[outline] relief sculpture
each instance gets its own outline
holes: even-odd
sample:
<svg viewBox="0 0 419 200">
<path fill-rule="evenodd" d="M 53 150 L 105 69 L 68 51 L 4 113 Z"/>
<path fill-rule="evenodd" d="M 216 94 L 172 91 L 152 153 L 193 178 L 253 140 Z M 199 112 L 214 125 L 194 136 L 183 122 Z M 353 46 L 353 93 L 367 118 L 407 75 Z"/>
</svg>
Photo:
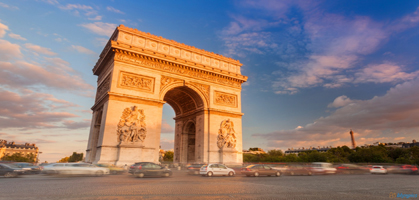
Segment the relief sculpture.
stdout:
<svg viewBox="0 0 419 200">
<path fill-rule="evenodd" d="M 155 91 L 154 90 L 154 79 L 151 77 L 146 77 L 138 75 L 125 72 L 121 72 L 120 80 L 120 84 L 118 84 L 122 87 L 126 87 L 139 90 L 143 90 L 151 92 Z"/>
<path fill-rule="evenodd" d="M 125 108 L 118 124 L 117 134 L 118 136 L 118 142 L 142 142 L 145 140 L 147 131 L 146 128 L 145 118 L 144 111 L 136 106 L 131 107 L 133 108 Z"/>
<path fill-rule="evenodd" d="M 232 94 L 229 94 L 221 92 L 215 91 L 214 100 L 215 100 L 215 104 L 228 106 L 232 107 L 236 107 L 237 104 L 236 103 L 237 96 Z"/>
<path fill-rule="evenodd" d="M 229 119 L 225 120 L 224 119 L 221 123 L 220 128 L 218 133 L 217 142 L 218 147 L 221 149 L 225 147 L 231 148 L 235 148 L 236 146 L 236 137 L 235 133 L 234 126 L 233 122 Z"/>
</svg>

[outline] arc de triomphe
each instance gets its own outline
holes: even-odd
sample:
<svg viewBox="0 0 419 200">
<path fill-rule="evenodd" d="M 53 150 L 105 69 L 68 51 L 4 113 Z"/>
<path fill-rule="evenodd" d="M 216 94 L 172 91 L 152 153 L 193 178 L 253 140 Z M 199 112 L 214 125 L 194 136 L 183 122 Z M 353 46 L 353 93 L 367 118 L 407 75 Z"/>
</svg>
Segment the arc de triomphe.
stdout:
<svg viewBox="0 0 419 200">
<path fill-rule="evenodd" d="M 98 61 L 93 69 L 93 73 L 98 76 L 95 104 L 92 108 L 93 114 L 86 156 L 86 162 L 122 165 L 141 161 L 158 162 L 163 103 L 168 103 L 175 111 L 175 127 L 174 163 L 219 163 L 242 164 L 242 125 L 241 100 L 241 84 L 248 79 L 240 73 L 241 64 L 239 61 L 169 40 L 120 25 L 116 29 L 102 52 Z"/>
</svg>

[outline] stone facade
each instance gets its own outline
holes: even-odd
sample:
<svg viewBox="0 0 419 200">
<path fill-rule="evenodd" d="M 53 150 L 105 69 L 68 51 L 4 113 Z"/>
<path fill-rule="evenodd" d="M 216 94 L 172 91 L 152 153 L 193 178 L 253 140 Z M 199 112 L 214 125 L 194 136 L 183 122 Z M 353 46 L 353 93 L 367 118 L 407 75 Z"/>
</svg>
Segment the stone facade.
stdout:
<svg viewBox="0 0 419 200">
<path fill-rule="evenodd" d="M 39 151 L 38 146 L 37 148 L 35 144 L 24 143 L 26 144 L 17 144 L 14 142 L 8 142 L 5 140 L 0 139 L 0 159 L 5 155 L 11 155 L 17 153 L 21 153 L 22 156 L 25 156 L 31 154 L 31 153 L 36 156 L 34 157 L 37 158 Z"/>
<path fill-rule="evenodd" d="M 241 75 L 240 70 L 241 65 L 239 61 L 182 44 L 120 25 L 114 32 L 101 54 L 93 70 L 94 74 L 98 76 L 96 100 L 92 108 L 93 115 L 86 157 L 86 162 L 122 165 L 143 161 L 158 162 L 163 103 L 168 103 L 175 111 L 175 130 L 174 163 L 206 163 L 213 162 L 242 164 L 242 123 L 241 102 L 241 84 L 247 80 L 246 76 Z"/>
</svg>

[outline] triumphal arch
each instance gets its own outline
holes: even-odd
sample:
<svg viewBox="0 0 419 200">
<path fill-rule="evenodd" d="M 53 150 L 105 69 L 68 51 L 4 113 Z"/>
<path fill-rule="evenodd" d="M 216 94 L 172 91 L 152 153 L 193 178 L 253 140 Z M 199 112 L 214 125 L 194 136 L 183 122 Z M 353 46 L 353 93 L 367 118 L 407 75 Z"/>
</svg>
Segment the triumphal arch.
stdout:
<svg viewBox="0 0 419 200">
<path fill-rule="evenodd" d="M 174 163 L 221 163 L 242 164 L 242 125 L 241 100 L 241 84 L 247 80 L 246 76 L 241 75 L 240 68 L 242 64 L 239 61 L 147 33 L 119 25 L 100 55 L 99 59 L 92 72 L 98 76 L 95 104 L 92 108 L 93 114 L 86 156 L 87 162 L 123 165 L 141 161 L 158 162 L 163 103 L 168 103 L 175 111 L 175 126 Z"/>
</svg>

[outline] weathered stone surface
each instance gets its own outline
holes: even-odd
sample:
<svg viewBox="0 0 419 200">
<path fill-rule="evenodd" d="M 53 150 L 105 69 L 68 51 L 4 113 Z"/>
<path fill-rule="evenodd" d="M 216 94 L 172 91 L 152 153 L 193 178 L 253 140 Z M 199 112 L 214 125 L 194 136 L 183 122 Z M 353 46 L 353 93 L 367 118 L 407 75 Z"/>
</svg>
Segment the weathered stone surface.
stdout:
<svg viewBox="0 0 419 200">
<path fill-rule="evenodd" d="M 164 103 L 169 103 L 176 113 L 175 122 L 175 134 L 174 161 L 180 163 L 206 163 L 213 162 L 234 163 L 238 164 L 242 163 L 241 84 L 246 81 L 247 77 L 240 74 L 240 65 L 239 61 L 182 44 L 125 27 L 121 25 L 115 31 L 102 53 L 93 71 L 98 77 L 98 90 L 95 103 L 92 108 L 93 116 L 86 157 L 87 162 L 123 165 L 143 161 L 158 162 L 158 157 L 162 116 L 162 108 Z"/>
</svg>

